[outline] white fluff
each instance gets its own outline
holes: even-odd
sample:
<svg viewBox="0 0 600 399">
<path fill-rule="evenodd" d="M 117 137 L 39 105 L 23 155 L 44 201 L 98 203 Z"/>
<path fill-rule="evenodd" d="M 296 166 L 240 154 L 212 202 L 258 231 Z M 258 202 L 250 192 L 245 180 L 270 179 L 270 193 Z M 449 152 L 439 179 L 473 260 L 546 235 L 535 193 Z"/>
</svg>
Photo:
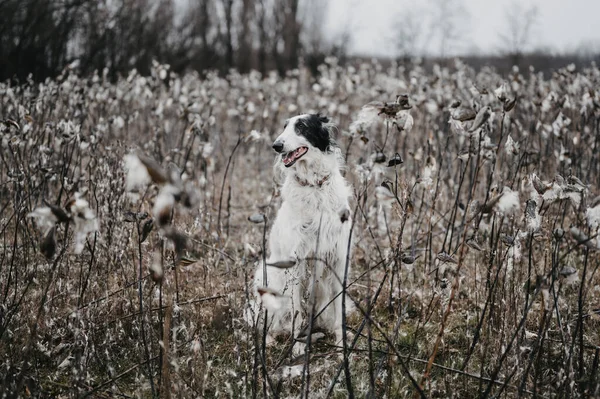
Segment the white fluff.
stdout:
<svg viewBox="0 0 600 399">
<path fill-rule="evenodd" d="M 507 261 L 506 267 L 507 273 L 512 273 L 514 269 L 515 264 L 517 264 L 521 261 L 522 255 L 522 240 L 528 237 L 528 233 L 521 230 L 514 239 L 513 245 L 510 246 L 507 252 L 506 259 L 506 263 Z"/>
<path fill-rule="evenodd" d="M 507 215 L 512 215 L 520 210 L 520 205 L 519 194 L 517 191 L 513 191 L 505 186 L 501 197 L 496 205 L 497 212 Z"/>
<path fill-rule="evenodd" d="M 398 113 L 396 122 L 399 127 L 407 133 L 410 133 L 414 124 L 414 120 L 411 114 L 407 111 L 402 110 Z"/>
<path fill-rule="evenodd" d="M 539 213 L 536 213 L 535 217 L 533 218 L 528 219 L 527 224 L 527 229 L 530 231 L 539 231 L 539 230 L 541 226 L 541 217 Z"/>
<path fill-rule="evenodd" d="M 504 101 L 505 98 L 506 100 L 507 91 L 507 87 L 506 82 L 503 82 L 499 87 L 494 90 L 494 95 L 495 93 L 496 97 L 502 101 Z"/>
<path fill-rule="evenodd" d="M 578 209 L 581 203 L 582 199 L 582 193 L 580 192 L 569 191 L 565 193 L 567 197 L 571 202 L 575 209 Z"/>
<path fill-rule="evenodd" d="M 136 191 L 146 186 L 151 182 L 151 178 L 145 166 L 135 154 L 127 154 L 124 158 L 124 166 L 127 173 L 126 178 L 126 191 Z"/>
<path fill-rule="evenodd" d="M 509 135 L 504 146 L 506 154 L 510 155 L 510 156 L 518 154 L 519 150 L 519 144 L 513 140 L 511 136 Z"/>
<path fill-rule="evenodd" d="M 85 240 L 89 234 L 98 231 L 99 227 L 98 219 L 94 218 L 86 219 L 76 217 L 74 218 L 75 222 L 75 253 L 78 254 L 82 252 Z"/>
<path fill-rule="evenodd" d="M 82 198 L 81 194 L 77 193 L 75 195 L 75 201 L 70 205 L 69 210 L 72 216 L 74 223 L 74 228 L 75 232 L 74 237 L 74 254 L 82 254 L 86 240 L 89 234 L 93 233 L 99 230 L 99 223 L 93 211 L 89 207 L 89 202 Z"/>
<path fill-rule="evenodd" d="M 275 170 L 283 179 L 281 191 L 282 203 L 270 232 L 267 265 L 281 260 L 296 259 L 298 264 L 290 268 L 284 269 L 266 266 L 266 282 L 262 261 L 258 265 L 255 272 L 254 285 L 257 300 L 252 301 L 250 314 L 258 315 L 258 287 L 266 287 L 290 299 L 275 303 L 267 296 L 267 304 L 263 295 L 263 304 L 269 308 L 269 334 L 291 333 L 295 336 L 306 323 L 311 308 L 309 302 L 310 294 L 314 290 L 314 309 L 320 316 L 314 320 L 314 325 L 335 333 L 338 343 L 342 336 L 342 295 L 342 281 L 346 265 L 350 235 L 351 220 L 341 221 L 340 210 L 350 210 L 349 201 L 351 190 L 340 171 L 343 165 L 341 151 L 336 147 L 330 152 L 323 152 L 311 145 L 306 138 L 296 133 L 295 124 L 304 115 L 289 119 L 286 129 L 276 140 L 284 142 L 284 153 L 290 152 L 302 146 L 307 147 L 308 152 L 288 168 L 284 168 L 281 156 L 277 156 Z"/>
<path fill-rule="evenodd" d="M 554 182 L 553 182 L 551 187 L 544 193 L 542 197 L 545 202 L 550 203 L 555 202 L 553 201 L 559 200 L 566 199 L 565 193 L 560 185 Z"/>
<path fill-rule="evenodd" d="M 600 205 L 598 205 L 592 208 L 587 208 L 586 213 L 586 218 L 590 229 L 595 230 L 599 228 L 600 226 Z"/>
<path fill-rule="evenodd" d="M 363 132 L 371 126 L 377 120 L 379 113 L 379 108 L 368 104 L 363 106 L 358 115 L 357 119 L 352 122 L 350 126 L 350 132 L 354 134 Z"/>
<path fill-rule="evenodd" d="M 421 184 L 425 187 L 429 188 L 433 186 L 435 176 L 436 172 L 436 162 L 434 158 L 430 156 L 427 161 L 428 161 L 426 165 L 423 170 L 421 177 Z"/>
<path fill-rule="evenodd" d="M 34 218 L 38 227 L 44 236 L 54 227 L 58 220 L 49 207 L 41 207 L 36 209 L 32 212 L 27 215 L 29 217 Z"/>
<path fill-rule="evenodd" d="M 390 228 L 389 224 L 393 219 L 392 211 L 392 207 L 396 199 L 393 193 L 386 187 L 382 186 L 378 186 L 375 191 L 375 195 L 379 204 L 377 208 L 377 232 L 381 237 L 385 237 L 387 233 Z"/>
<path fill-rule="evenodd" d="M 206 142 L 203 147 L 202 152 L 202 156 L 203 158 L 207 158 L 211 156 L 213 152 L 214 148 L 211 142 Z"/>
<path fill-rule="evenodd" d="M 256 130 L 252 130 L 245 138 L 245 142 L 253 142 L 258 141 L 262 139 L 262 137 L 261 133 Z"/>
</svg>

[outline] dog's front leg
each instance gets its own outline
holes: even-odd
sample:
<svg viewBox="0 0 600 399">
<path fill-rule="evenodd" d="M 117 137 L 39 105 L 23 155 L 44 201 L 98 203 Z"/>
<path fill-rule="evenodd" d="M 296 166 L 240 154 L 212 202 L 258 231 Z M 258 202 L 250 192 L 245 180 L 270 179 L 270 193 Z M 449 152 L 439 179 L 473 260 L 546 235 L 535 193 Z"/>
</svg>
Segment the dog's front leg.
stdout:
<svg viewBox="0 0 600 399">
<path fill-rule="evenodd" d="M 294 342 L 293 345 L 292 352 L 294 356 L 299 356 L 305 352 L 305 343 L 297 341 L 297 339 L 304 326 L 305 320 L 303 309 L 303 298 L 304 288 L 299 275 L 296 275 L 296 279 L 294 280 L 294 284 L 291 284 L 291 296 L 292 298 L 291 305 L 293 317 L 290 329 L 291 336 Z M 294 274 L 298 274 L 302 265 L 297 265 Z"/>
<path fill-rule="evenodd" d="M 350 230 L 351 222 L 349 211 L 347 213 L 348 217 L 340 220 L 342 223 L 342 233 L 338 242 L 337 249 L 337 257 L 335 265 L 335 276 L 332 282 L 334 301 L 335 316 L 334 329 L 336 340 L 336 344 L 341 344 L 343 337 L 343 333 L 342 329 L 344 312 L 348 313 L 348 309 L 352 309 L 354 305 L 348 303 L 348 297 L 345 293 L 344 281 L 345 277 L 349 276 L 350 268 L 351 238 Z M 342 306 L 345 298 L 345 310 Z"/>
<path fill-rule="evenodd" d="M 343 320 L 343 308 L 342 304 L 343 298 L 343 284 L 336 279 L 334 286 L 334 295 L 337 295 L 334 301 L 335 316 L 334 329 L 335 337 L 336 341 L 336 345 L 340 344 L 343 338 L 343 332 L 342 328 Z"/>
</svg>

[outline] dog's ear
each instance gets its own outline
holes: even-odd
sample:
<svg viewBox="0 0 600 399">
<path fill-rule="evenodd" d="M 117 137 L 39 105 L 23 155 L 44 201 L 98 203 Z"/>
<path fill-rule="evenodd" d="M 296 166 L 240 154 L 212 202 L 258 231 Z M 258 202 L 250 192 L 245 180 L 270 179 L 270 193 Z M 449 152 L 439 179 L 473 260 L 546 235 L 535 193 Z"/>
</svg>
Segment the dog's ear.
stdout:
<svg viewBox="0 0 600 399">
<path fill-rule="evenodd" d="M 331 123 L 329 118 L 318 113 L 317 117 L 321 125 L 321 130 L 323 131 L 323 135 L 328 137 L 328 143 L 325 152 L 331 152 L 337 145 L 333 136 L 333 130 L 336 126 L 332 123 Z"/>
<path fill-rule="evenodd" d="M 328 118 L 318 114 L 310 114 L 305 117 L 299 119 L 296 123 L 296 130 L 298 134 L 303 136 L 315 147 L 324 152 L 330 152 L 335 144 L 331 136 L 332 129 L 333 125 L 330 123 Z"/>
<path fill-rule="evenodd" d="M 330 121 L 328 117 L 324 116 L 319 113 L 317 113 L 316 117 L 323 125 L 328 124 L 329 124 Z"/>
</svg>

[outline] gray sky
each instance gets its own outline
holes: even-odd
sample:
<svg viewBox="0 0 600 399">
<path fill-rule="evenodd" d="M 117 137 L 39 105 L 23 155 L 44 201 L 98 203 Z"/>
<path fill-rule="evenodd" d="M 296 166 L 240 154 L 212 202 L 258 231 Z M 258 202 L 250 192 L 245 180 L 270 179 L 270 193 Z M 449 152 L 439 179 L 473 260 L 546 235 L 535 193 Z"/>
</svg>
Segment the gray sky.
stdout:
<svg viewBox="0 0 600 399">
<path fill-rule="evenodd" d="M 430 0 L 330 0 L 326 26 L 328 34 L 336 35 L 346 26 L 352 27 L 352 37 L 351 52 L 367 55 L 393 55 L 395 47 L 391 40 L 394 36 L 394 26 L 413 14 L 411 20 L 426 26 L 426 17 L 429 13 L 423 11 Z M 536 25 L 531 34 L 531 47 L 541 47 L 561 52 L 576 48 L 583 43 L 592 44 L 596 50 L 600 50 L 600 0 L 519 0 L 519 4 L 526 8 L 531 5 L 536 5 L 539 12 Z M 476 49 L 484 53 L 497 53 L 501 47 L 499 32 L 506 26 L 505 9 L 513 4 L 513 0 L 461 0 L 469 15 L 461 19 L 459 24 L 463 31 L 462 40 L 453 47 L 452 53 L 461 54 Z M 435 39 L 431 39 L 427 45 L 418 45 L 428 52 L 439 52 L 439 44 L 435 44 Z"/>
</svg>

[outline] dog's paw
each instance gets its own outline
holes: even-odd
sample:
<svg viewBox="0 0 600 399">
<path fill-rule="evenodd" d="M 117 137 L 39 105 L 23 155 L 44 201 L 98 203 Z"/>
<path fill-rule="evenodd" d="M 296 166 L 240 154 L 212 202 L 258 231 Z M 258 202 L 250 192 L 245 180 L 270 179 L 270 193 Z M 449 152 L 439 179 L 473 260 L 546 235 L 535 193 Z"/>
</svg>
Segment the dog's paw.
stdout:
<svg viewBox="0 0 600 399">
<path fill-rule="evenodd" d="M 341 223 L 344 223 L 350 220 L 351 214 L 350 209 L 346 207 L 344 207 L 340 209 L 338 213 Z"/>
<path fill-rule="evenodd" d="M 314 343 L 321 339 L 325 338 L 326 334 L 323 332 L 314 332 L 310 335 L 311 341 L 311 343 Z M 307 343 L 308 339 L 308 335 L 303 335 L 305 336 L 297 336 L 296 341 L 304 343 Z"/>
<path fill-rule="evenodd" d="M 319 327 L 316 326 L 312 328 L 310 336 L 311 340 L 311 343 L 317 342 L 319 340 L 325 338 L 327 331 Z M 296 341 L 306 343 L 308 339 L 309 331 L 308 326 L 303 327 L 297 334 L 295 339 Z"/>
</svg>

